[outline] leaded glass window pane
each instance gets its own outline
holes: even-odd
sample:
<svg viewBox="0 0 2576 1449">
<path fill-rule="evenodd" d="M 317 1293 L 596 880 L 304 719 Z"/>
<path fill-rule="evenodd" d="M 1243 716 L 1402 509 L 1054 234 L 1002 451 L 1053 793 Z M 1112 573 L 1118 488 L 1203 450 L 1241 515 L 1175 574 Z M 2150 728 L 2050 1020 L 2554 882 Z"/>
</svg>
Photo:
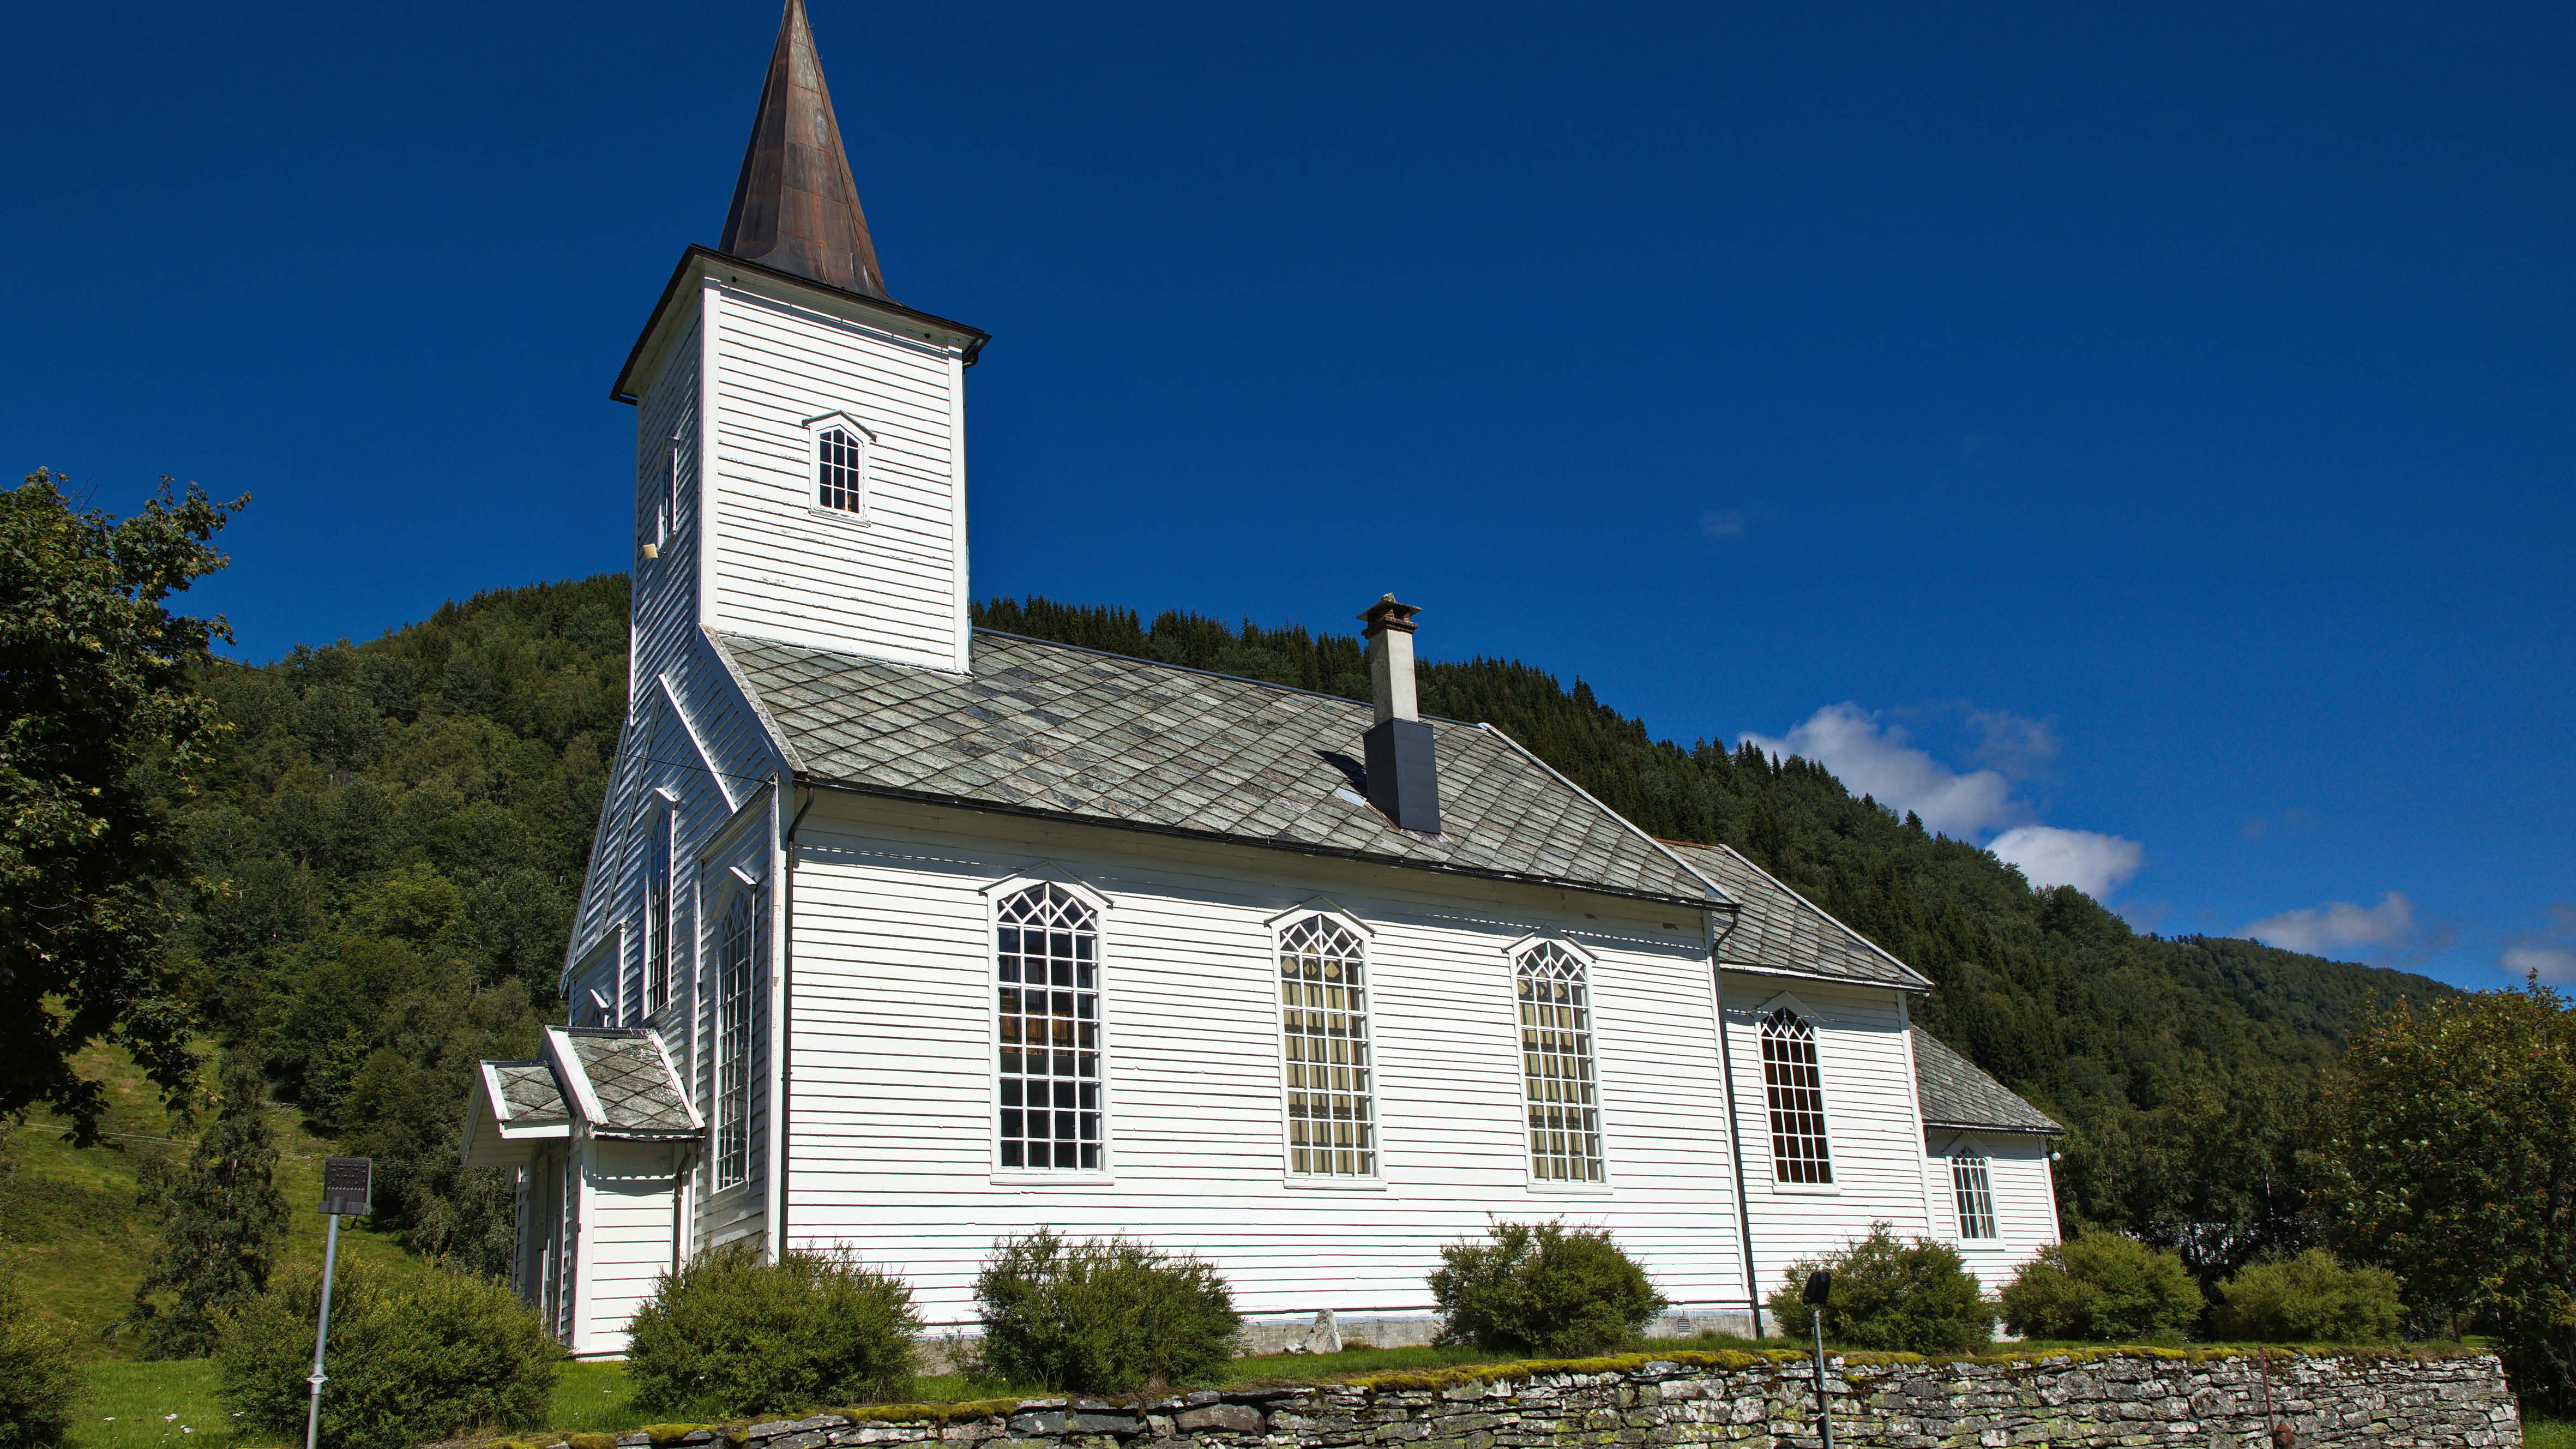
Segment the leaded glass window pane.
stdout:
<svg viewBox="0 0 2576 1449">
<path fill-rule="evenodd" d="M 744 1182 L 748 1174 L 750 1057 L 752 996 L 753 912 L 748 895 L 735 895 L 722 920 L 718 945 L 717 1098 L 715 1158 L 717 1189 Z"/>
<path fill-rule="evenodd" d="M 1989 1160 L 1981 1154 L 1963 1153 L 1950 1158 L 1961 1238 L 1966 1239 L 1992 1239 L 1998 1237 L 1995 1209 L 1991 1185 Z"/>
<path fill-rule="evenodd" d="M 1312 915 L 1291 925 L 1280 937 L 1281 996 L 1290 1171 L 1301 1174 L 1368 1176 L 1376 1171 L 1362 951 L 1355 934 L 1326 917 Z"/>
<path fill-rule="evenodd" d="M 1097 924 L 1092 908 L 1064 888 L 1046 883 L 1003 900 L 998 912 L 999 1136 L 1001 1166 L 1014 1169 L 1097 1170 L 1101 1165 L 1102 1127 Z"/>
<path fill-rule="evenodd" d="M 817 464 L 820 506 L 827 509 L 855 512 L 863 512 L 863 486 L 864 454 L 860 441 L 849 429 L 830 426 L 821 432 L 817 441 Z"/>
<path fill-rule="evenodd" d="M 1812 1024 L 1784 1008 L 1767 1015 L 1760 1029 L 1775 1174 L 1778 1181 L 1805 1184 L 1830 1184 L 1832 1178 L 1815 1033 Z"/>
<path fill-rule="evenodd" d="M 1529 1139 L 1533 1177 L 1539 1180 L 1597 1182 L 1604 1179 L 1585 964 L 1578 956 L 1553 943 L 1543 943 L 1520 958 L 1517 969 L 1519 1016 L 1525 1071 Z"/>
</svg>

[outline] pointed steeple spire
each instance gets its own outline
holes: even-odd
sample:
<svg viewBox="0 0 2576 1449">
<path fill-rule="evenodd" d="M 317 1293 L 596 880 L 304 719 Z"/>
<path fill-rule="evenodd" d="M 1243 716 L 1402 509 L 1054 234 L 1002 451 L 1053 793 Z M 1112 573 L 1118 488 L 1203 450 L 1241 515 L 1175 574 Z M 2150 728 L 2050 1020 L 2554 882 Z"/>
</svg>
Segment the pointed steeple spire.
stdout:
<svg viewBox="0 0 2576 1449">
<path fill-rule="evenodd" d="M 843 290 L 889 301 L 812 38 L 803 0 L 788 0 L 762 91 L 759 108 L 720 244 L 722 252 Z"/>
</svg>

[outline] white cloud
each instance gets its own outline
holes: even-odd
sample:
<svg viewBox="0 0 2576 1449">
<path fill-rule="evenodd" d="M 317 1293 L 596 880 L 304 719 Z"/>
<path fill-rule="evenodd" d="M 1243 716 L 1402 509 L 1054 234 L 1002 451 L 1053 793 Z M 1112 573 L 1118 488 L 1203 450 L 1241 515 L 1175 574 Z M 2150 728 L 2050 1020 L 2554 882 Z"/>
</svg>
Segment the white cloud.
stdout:
<svg viewBox="0 0 2576 1449">
<path fill-rule="evenodd" d="M 2544 913 L 2551 921 L 2551 929 L 2514 934 L 2500 955 L 2499 964 L 2507 971 L 2519 977 L 2534 974 L 2548 982 L 2576 982 L 2576 905 L 2562 903 L 2551 905 Z"/>
<path fill-rule="evenodd" d="M 1703 535 L 1713 540 L 1736 540 L 1745 537 L 1750 519 L 1745 511 L 1728 509 L 1703 512 L 1698 519 L 1698 528 Z"/>
<path fill-rule="evenodd" d="M 2344 902 L 2332 902 L 2321 908 L 2293 910 L 2249 924 L 2235 935 L 2294 951 L 2312 954 L 2358 950 L 2370 955 L 2380 955 L 2415 944 L 2420 936 L 2412 902 L 2402 894 L 2390 891 L 2377 906 L 2366 908 Z"/>
<path fill-rule="evenodd" d="M 2143 863 L 2143 848 L 2138 842 L 2107 834 L 2039 825 L 2022 825 L 2005 831 L 1991 842 L 1988 849 L 1999 859 L 2019 867 L 2034 888 L 2071 885 L 2099 900 L 2134 877 Z"/>
<path fill-rule="evenodd" d="M 1963 702 L 1965 721 L 1981 738 L 1974 757 L 2003 771 L 2009 776 L 2026 777 L 2039 771 L 2059 755 L 2063 747 L 2055 732 L 2055 718 L 2034 719 L 2003 710 L 1986 711 Z"/>
<path fill-rule="evenodd" d="M 1963 839 L 2024 819 L 2031 813 L 2027 806 L 2012 799 L 2009 783 L 2001 772 L 1989 768 L 1961 775 L 1909 744 L 1903 729 L 1883 724 L 1851 702 L 1824 707 L 1779 739 L 1749 733 L 1741 737 L 1769 754 L 1799 756 L 1823 764 L 1851 790 L 1872 796 L 1881 803 L 1918 814 L 1928 829 Z"/>
<path fill-rule="evenodd" d="M 2511 945 L 2501 953 L 2500 964 L 2508 971 L 2517 975 L 2537 974 L 2544 981 L 2557 982 L 2576 981 L 2576 948 L 2556 946 Z"/>
<path fill-rule="evenodd" d="M 2041 825 L 2030 802 L 2015 798 L 2005 769 L 2038 764 L 2059 752 L 2052 722 L 1965 707 L 1969 721 L 1984 738 L 1978 754 L 2006 767 L 1960 772 L 1913 745 L 1904 729 L 1848 702 L 1824 707 L 1779 738 L 1747 733 L 1740 738 L 1773 755 L 1796 755 L 1823 764 L 1849 789 L 1897 810 L 1915 812 L 1929 830 L 1967 841 L 1997 830 L 1988 848 L 2000 859 L 2020 867 L 2035 888 L 2070 884 L 2099 899 L 2127 883 L 2143 865 L 2143 848 L 2138 842 L 2107 834 Z"/>
</svg>

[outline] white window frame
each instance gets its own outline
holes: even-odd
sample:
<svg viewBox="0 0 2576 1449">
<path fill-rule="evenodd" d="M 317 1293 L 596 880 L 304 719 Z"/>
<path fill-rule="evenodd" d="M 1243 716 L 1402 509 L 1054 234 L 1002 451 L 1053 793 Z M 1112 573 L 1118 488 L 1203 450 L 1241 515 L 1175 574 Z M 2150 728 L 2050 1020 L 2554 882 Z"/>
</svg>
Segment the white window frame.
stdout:
<svg viewBox="0 0 2576 1449">
<path fill-rule="evenodd" d="M 1595 979 L 1600 963 L 1598 956 L 1562 935 L 1551 931 L 1515 941 L 1505 952 L 1510 968 L 1510 1016 L 1515 1067 L 1521 1089 L 1519 1121 L 1520 1152 L 1528 1189 L 1540 1193 L 1587 1195 L 1607 1194 L 1611 1189 L 1608 1111 L 1602 1084 L 1598 995 Z M 1598 1140 L 1597 1175 L 1588 1179 L 1541 1176 L 1528 1115 L 1533 1105 L 1521 1017 L 1520 976 L 1530 957 L 1551 948 L 1572 958 L 1582 970 L 1585 1058 L 1591 1089 L 1592 1135 Z"/>
<path fill-rule="evenodd" d="M 713 999 L 708 1161 L 711 1192 L 720 1193 L 749 1183 L 753 1141 L 750 1108 L 760 1017 L 758 988 L 764 954 L 764 892 L 740 880 L 737 872 L 728 871 L 717 877 L 722 884 L 715 909 L 706 917 L 716 935 L 714 946 L 716 984 Z M 727 940 L 733 914 L 738 904 L 744 912 L 744 952 L 739 1005 L 735 1003 L 725 981 Z M 740 1012 L 740 1083 L 728 1091 L 728 1011 Z M 732 1112 L 739 1106 L 741 1132 L 739 1172 L 728 1171 L 726 1131 L 735 1124 Z"/>
<path fill-rule="evenodd" d="M 2001 1239 L 1999 1216 L 1993 1187 L 1991 1155 L 1980 1145 L 1971 1143 L 1954 1146 L 1946 1157 L 1950 1169 L 1953 1205 L 1959 1241 L 1983 1245 L 1998 1245 Z M 1972 1232 L 1971 1192 L 1981 1195 L 1983 1200 L 1982 1222 L 1986 1232 Z M 1973 1175 L 1973 1182 L 1964 1180 Z"/>
<path fill-rule="evenodd" d="M 672 926 L 676 916 L 676 862 L 672 846 L 677 812 L 669 795 L 659 789 L 648 793 L 644 816 L 642 980 L 640 986 L 641 1021 L 652 1023 L 673 1000 L 676 963 Z M 657 909 L 655 895 L 657 873 L 661 890 Z"/>
<path fill-rule="evenodd" d="M 1111 1043 L 1113 946 L 1110 927 L 1115 900 L 1049 861 L 985 885 L 986 929 L 982 944 L 988 1093 L 983 1130 L 988 1140 L 989 1174 L 996 1184 L 1113 1182 L 1116 1144 L 1113 1081 L 1115 1066 Z M 1004 1166 L 1000 1122 L 1002 1090 L 998 944 L 1003 904 L 1026 891 L 1044 884 L 1059 887 L 1091 909 L 1094 919 L 1095 1016 L 1099 1136 L 1097 1168 Z"/>
<path fill-rule="evenodd" d="M 846 411 L 837 410 L 804 420 L 805 501 L 808 511 L 816 516 L 865 527 L 872 517 L 873 465 L 878 435 Z M 858 453 L 856 494 L 857 508 L 828 507 L 821 499 L 824 482 L 821 443 L 825 434 L 838 427 L 851 432 Z"/>
<path fill-rule="evenodd" d="M 1778 1194 L 1829 1196 L 1840 1195 L 1841 1185 L 1835 1174 L 1833 1115 L 1824 1072 L 1826 1017 L 1789 993 L 1779 993 L 1758 1007 L 1752 1016 L 1753 1037 L 1751 1059 L 1757 1071 L 1763 1115 L 1761 1126 L 1765 1155 L 1771 1169 L 1767 1176 L 1770 1190 Z M 1819 1138 L 1824 1144 L 1825 1182 L 1799 1182 L 1782 1179 L 1773 1125 L 1770 1089 L 1764 1049 L 1767 1023 L 1784 1010 L 1808 1027 L 1815 1050 L 1817 1116 L 1823 1128 Z"/>
<path fill-rule="evenodd" d="M 656 540 L 657 546 L 667 546 L 677 530 L 680 510 L 683 468 L 686 455 L 689 420 L 685 416 L 674 427 L 667 441 L 667 453 L 660 517 Z"/>
<path fill-rule="evenodd" d="M 1293 1188 L 1324 1190 L 1385 1190 L 1385 1150 L 1373 1016 L 1379 966 L 1373 932 L 1365 923 L 1327 898 L 1318 896 L 1267 919 L 1271 947 L 1266 968 L 1274 990 L 1273 1022 L 1280 1068 L 1280 1144 L 1283 1181 Z M 1295 1168 L 1286 1053 L 1286 989 L 1280 963 L 1287 933 L 1305 921 L 1321 919 L 1348 932 L 1357 943 L 1361 972 L 1362 1009 L 1358 1012 L 1360 1039 L 1367 1053 L 1368 1088 L 1360 1095 L 1369 1106 L 1370 1169 L 1364 1173 L 1302 1172 Z"/>
</svg>

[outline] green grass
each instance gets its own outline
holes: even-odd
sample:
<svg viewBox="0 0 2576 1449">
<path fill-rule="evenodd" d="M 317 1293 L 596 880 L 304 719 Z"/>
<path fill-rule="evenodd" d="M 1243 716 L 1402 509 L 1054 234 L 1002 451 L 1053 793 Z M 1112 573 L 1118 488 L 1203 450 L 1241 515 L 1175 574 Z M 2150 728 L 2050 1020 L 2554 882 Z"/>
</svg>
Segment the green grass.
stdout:
<svg viewBox="0 0 2576 1449">
<path fill-rule="evenodd" d="M 564 1432 L 623 1432 L 659 1421 L 655 1416 L 639 1412 L 630 1402 L 630 1384 L 623 1362 L 583 1361 L 565 1364 L 553 1395 L 548 1427 Z"/>
<path fill-rule="evenodd" d="M 78 1353 L 93 1359 L 131 1358 L 135 1344 L 107 1333 L 127 1311 L 157 1238 L 155 1215 L 136 1201 L 138 1163 L 147 1155 L 184 1156 L 189 1144 L 161 1106 L 157 1093 L 119 1047 L 92 1047 L 75 1060 L 81 1072 L 104 1081 L 110 1105 L 101 1146 L 75 1148 L 60 1118 L 37 1112 L 0 1141 L 0 1254 L 46 1318 L 72 1328 Z M 322 1159 L 334 1150 L 330 1142 L 307 1133 L 293 1109 L 279 1107 L 273 1119 L 282 1155 L 276 1180 L 290 1208 L 289 1233 L 279 1263 L 319 1263 L 327 1221 L 317 1210 Z M 353 1220 L 343 1223 L 340 1251 L 345 1259 L 362 1259 L 400 1271 L 432 1271 L 388 1234 L 375 1233 Z"/>
<path fill-rule="evenodd" d="M 2524 1449 L 2576 1449 L 2576 1421 L 2542 1419 L 2529 1421 L 2524 1426 Z"/>
<path fill-rule="evenodd" d="M 234 1431 L 232 1417 L 215 1396 L 216 1374 L 211 1359 L 160 1362 L 102 1361 L 86 1365 L 84 1392 L 75 1407 L 70 1442 L 73 1449 L 242 1449 L 272 1441 Z"/>
</svg>

